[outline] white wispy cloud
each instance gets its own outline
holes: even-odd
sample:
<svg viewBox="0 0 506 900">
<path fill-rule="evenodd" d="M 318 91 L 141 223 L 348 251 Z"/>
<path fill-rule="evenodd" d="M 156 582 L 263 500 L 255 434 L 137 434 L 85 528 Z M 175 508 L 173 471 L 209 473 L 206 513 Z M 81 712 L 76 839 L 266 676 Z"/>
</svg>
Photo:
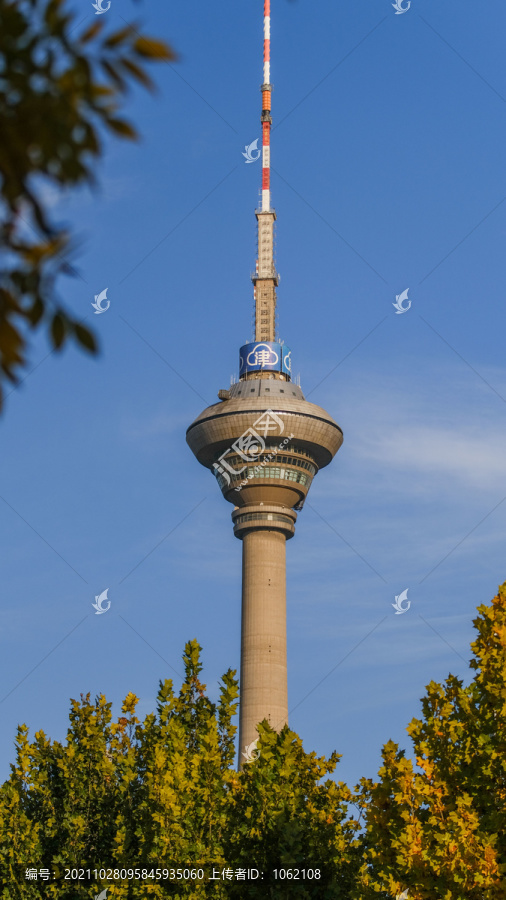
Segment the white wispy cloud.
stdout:
<svg viewBox="0 0 506 900">
<path fill-rule="evenodd" d="M 374 480 L 378 486 L 385 485 L 395 493 L 425 494 L 434 492 L 459 493 L 465 485 L 466 490 L 506 494 L 506 406 L 480 379 L 470 382 L 452 367 L 444 368 L 439 366 L 425 379 L 412 380 L 404 386 L 387 374 L 358 374 L 347 387 L 339 404 L 341 421 L 344 425 L 345 443 L 333 466 L 324 476 L 338 477 L 337 470 L 339 463 L 356 472 L 361 471 L 361 484 Z M 506 373 L 494 371 L 484 376 L 500 388 L 506 381 Z"/>
<path fill-rule="evenodd" d="M 499 430 L 493 423 L 489 423 L 488 428 L 480 429 L 480 435 L 470 435 L 470 429 L 456 426 L 452 429 L 431 424 L 426 426 L 410 424 L 398 425 L 394 431 L 373 440 L 367 435 L 362 436 L 357 452 L 360 457 L 396 467 L 397 473 L 403 470 L 411 473 L 415 470 L 424 477 L 425 481 L 435 489 L 434 477 L 448 479 L 460 487 L 462 483 L 474 488 L 497 488 L 506 489 L 506 469 L 505 434 L 503 429 Z"/>
</svg>

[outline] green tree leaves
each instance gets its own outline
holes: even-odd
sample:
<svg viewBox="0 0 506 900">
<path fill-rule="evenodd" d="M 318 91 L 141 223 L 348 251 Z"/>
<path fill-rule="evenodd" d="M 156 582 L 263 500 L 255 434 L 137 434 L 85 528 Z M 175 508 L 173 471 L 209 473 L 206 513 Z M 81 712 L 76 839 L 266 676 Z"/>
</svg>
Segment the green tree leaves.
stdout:
<svg viewBox="0 0 506 900">
<path fill-rule="evenodd" d="M 156 711 L 140 722 L 136 716 L 137 697 L 129 692 L 117 721 L 112 721 L 111 706 L 102 695 L 91 701 L 89 694 L 71 702 L 69 727 L 65 743 L 50 740 L 40 731 L 30 743 L 25 725 L 19 729 L 16 761 L 9 780 L 0 789 L 0 898 L 49 897 L 66 899 L 70 887 L 52 884 L 37 888 L 24 880 L 24 870 L 29 866 L 55 868 L 63 874 L 64 866 L 97 868 L 164 867 L 224 868 L 321 867 L 323 877 L 313 883 L 271 885 L 239 882 L 116 883 L 107 894 L 116 898 L 175 897 L 286 897 L 288 888 L 292 897 L 333 898 L 350 885 L 353 869 L 350 842 L 357 826 L 345 818 L 350 791 L 331 780 L 320 781 L 334 770 L 338 755 L 326 760 L 304 752 L 300 739 L 286 728 L 279 736 L 265 723 L 261 726 L 260 757 L 238 773 L 233 767 L 235 726 L 231 723 L 237 707 L 238 688 L 234 670 L 223 675 L 218 702 L 213 705 L 200 678 L 202 667 L 198 642 L 189 641 L 183 656 L 185 675 L 179 694 L 175 695 L 170 679 L 160 683 Z M 91 892 L 74 885 L 76 896 L 89 897 Z M 108 884 L 96 884 L 96 893 Z"/>
<path fill-rule="evenodd" d="M 0 0 L 0 129 L 3 137 L 0 143 L 0 239 L 4 255 L 0 289 L 0 410 L 5 379 L 17 384 L 20 371 L 28 365 L 29 331 L 44 327 L 53 348 L 59 351 L 69 337 L 90 354 L 98 352 L 95 337 L 82 321 L 70 314 L 56 298 L 56 280 L 63 273 L 76 273 L 69 264 L 70 235 L 50 221 L 46 188 L 71 189 L 83 183 L 94 184 L 97 161 L 102 154 L 102 135 L 107 131 L 122 139 L 135 139 L 138 135 L 133 125 L 118 115 L 125 104 L 127 91 L 136 82 L 151 90 L 154 86 L 144 67 L 146 62 L 169 61 L 176 56 L 165 43 L 141 34 L 133 24 L 105 37 L 102 22 L 95 22 L 79 34 L 74 16 L 64 0 Z"/>
<path fill-rule="evenodd" d="M 413 719 L 407 730 L 413 742 L 416 766 L 390 741 L 383 749 L 383 763 L 377 783 L 362 780 L 360 795 L 366 818 L 364 841 L 365 855 L 358 897 L 393 896 L 408 887 L 411 900 L 439 897 L 443 900 L 504 900 L 506 896 L 506 587 L 504 583 L 490 606 L 480 606 L 474 624 L 479 636 L 472 646 L 475 655 L 470 664 L 478 673 L 469 687 L 451 674 L 444 684 L 430 683 L 422 703 L 423 719 Z"/>
<path fill-rule="evenodd" d="M 336 752 L 327 759 L 305 751 L 300 738 L 286 727 L 276 734 L 265 721 L 259 725 L 258 757 L 237 772 L 233 767 L 238 685 L 232 669 L 222 677 L 218 702 L 212 703 L 202 682 L 201 648 L 195 640 L 186 644 L 183 657 L 185 676 L 177 695 L 169 679 L 160 683 L 156 710 L 140 722 L 136 715 L 137 696 L 128 693 L 116 722 L 105 697 L 72 699 L 66 742 L 52 741 L 41 731 L 30 742 L 26 725 L 19 727 L 10 779 L 0 788 L 0 899 L 90 897 L 88 886 L 27 883 L 23 871 L 30 866 L 64 870 L 65 866 L 99 868 L 160 867 L 218 869 L 320 869 L 320 879 L 238 881 L 96 882 L 95 893 L 109 886 L 108 896 L 119 898 L 261 898 L 314 900 L 389 900 L 406 891 L 409 900 L 506 900 L 506 588 L 504 584 L 490 606 L 479 606 L 471 666 L 477 675 L 468 687 L 451 674 L 444 684 L 430 683 L 422 703 L 422 717 L 409 723 L 414 760 L 391 741 L 384 746 L 378 780 L 364 779 L 354 793 L 331 777 L 340 758 Z M 352 807 L 359 807 L 361 822 L 349 814 Z"/>
<path fill-rule="evenodd" d="M 321 785 L 321 780 L 335 770 L 340 755 L 335 753 L 327 760 L 305 752 L 300 738 L 286 727 L 278 735 L 264 721 L 259 728 L 259 759 L 245 765 L 230 797 L 225 844 L 225 855 L 244 867 L 254 865 L 265 873 L 281 868 L 321 868 L 321 878 L 314 882 L 303 880 L 292 881 L 288 887 L 280 883 L 270 896 L 279 897 L 321 898 L 348 897 L 357 873 L 352 843 L 358 824 L 347 816 L 347 804 L 353 797 L 344 784 L 328 779 Z M 265 884 L 253 882 L 249 887 L 247 897 L 266 897 Z M 244 888 L 239 883 L 230 887 L 227 896 L 242 897 Z"/>
</svg>

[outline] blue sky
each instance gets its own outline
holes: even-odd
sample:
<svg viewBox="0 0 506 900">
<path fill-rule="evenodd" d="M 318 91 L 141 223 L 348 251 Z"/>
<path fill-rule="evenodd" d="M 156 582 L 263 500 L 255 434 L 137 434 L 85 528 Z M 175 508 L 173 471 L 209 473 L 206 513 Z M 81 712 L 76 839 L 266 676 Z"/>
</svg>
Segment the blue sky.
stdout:
<svg viewBox="0 0 506 900">
<path fill-rule="evenodd" d="M 504 4 L 414 0 L 406 13 L 397 16 L 389 1 L 348 3 L 272 0 L 272 80 L 273 84 L 272 195 L 277 214 L 278 309 L 280 328 L 307 398 L 325 407 L 344 430 L 344 443 L 332 465 L 317 476 L 287 552 L 290 723 L 310 751 L 343 753 L 337 776 L 351 784 L 378 771 L 381 745 L 391 737 L 409 749 L 405 726 L 418 711 L 425 684 L 453 673 L 467 680 L 475 606 L 489 601 L 506 577 L 504 542 L 506 519 L 504 296 L 505 181 L 503 160 L 506 89 L 500 36 L 506 23 Z M 8 397 L 2 428 L 2 472 L 0 476 L 2 720 L 0 770 L 7 777 L 16 725 L 22 722 L 59 740 L 65 735 L 70 697 L 103 692 L 116 708 L 129 690 L 140 696 L 140 713 L 152 711 L 159 678 L 172 677 L 179 686 L 184 641 L 196 637 L 204 648 L 205 679 L 214 698 L 221 673 L 239 665 L 241 545 L 233 536 L 230 511 L 210 473 L 198 465 L 185 443 L 185 429 L 238 370 L 238 348 L 250 337 L 260 164 L 246 165 L 241 153 L 259 135 L 263 3 L 181 1 L 138 4 L 114 0 L 103 20 L 113 29 L 136 17 L 148 33 L 166 38 L 181 55 L 178 64 L 156 66 L 157 95 L 133 91 L 128 110 L 144 137 L 137 145 L 107 142 L 105 160 L 96 168 L 101 190 L 62 197 L 46 189 L 56 220 L 72 225 L 79 237 L 78 277 L 60 281 L 60 298 L 98 333 L 102 354 L 96 362 L 70 347 L 57 359 L 42 337 L 32 347 L 30 377 Z M 111 304 L 105 315 L 93 315 L 92 298 L 106 287 Z M 91 603 L 107 587 L 112 609 L 97 617 Z M 394 615 L 394 596 L 407 588 L 411 606 L 405 615 Z M 412 306 L 397 316 L 392 303 L 408 287 Z M 93 7 L 82 0 L 75 20 L 94 21 Z"/>
</svg>

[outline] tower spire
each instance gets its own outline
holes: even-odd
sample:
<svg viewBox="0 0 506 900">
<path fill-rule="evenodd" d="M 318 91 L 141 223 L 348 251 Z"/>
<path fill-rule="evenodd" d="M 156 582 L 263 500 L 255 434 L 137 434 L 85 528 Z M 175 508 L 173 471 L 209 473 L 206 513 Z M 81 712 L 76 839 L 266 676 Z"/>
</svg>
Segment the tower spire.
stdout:
<svg viewBox="0 0 506 900">
<path fill-rule="evenodd" d="M 275 211 L 271 207 L 270 178 L 270 136 L 272 120 L 271 111 L 272 86 L 270 82 L 270 0 L 264 0 L 264 32 L 262 102 L 261 124 L 262 128 L 262 195 L 261 210 L 256 211 L 258 226 L 258 253 L 256 271 L 252 278 L 254 285 L 255 311 L 255 341 L 270 344 L 275 342 L 276 288 L 279 280 L 274 263 L 274 224 L 276 217 Z M 271 352 L 269 359 L 275 358 Z M 275 353 L 279 358 L 281 362 L 280 354 Z M 286 370 L 283 377 L 287 377 Z"/>
<path fill-rule="evenodd" d="M 270 0 L 264 0 L 264 56 L 262 94 L 262 114 L 261 118 L 262 126 L 262 212 L 270 211 L 270 131 L 272 122 L 271 113 L 271 96 L 272 86 L 270 82 Z"/>
</svg>

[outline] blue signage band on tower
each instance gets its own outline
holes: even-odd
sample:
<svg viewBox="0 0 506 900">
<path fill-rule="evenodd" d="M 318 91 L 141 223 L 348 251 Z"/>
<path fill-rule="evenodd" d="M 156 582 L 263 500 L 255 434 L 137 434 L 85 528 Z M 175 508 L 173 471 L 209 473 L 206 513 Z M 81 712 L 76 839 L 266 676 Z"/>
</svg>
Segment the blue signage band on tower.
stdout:
<svg viewBox="0 0 506 900">
<path fill-rule="evenodd" d="M 240 349 L 239 374 L 241 376 L 249 372 L 260 371 L 273 371 L 280 372 L 291 378 L 291 350 L 286 345 L 275 342 L 256 342 L 243 345 Z"/>
</svg>

